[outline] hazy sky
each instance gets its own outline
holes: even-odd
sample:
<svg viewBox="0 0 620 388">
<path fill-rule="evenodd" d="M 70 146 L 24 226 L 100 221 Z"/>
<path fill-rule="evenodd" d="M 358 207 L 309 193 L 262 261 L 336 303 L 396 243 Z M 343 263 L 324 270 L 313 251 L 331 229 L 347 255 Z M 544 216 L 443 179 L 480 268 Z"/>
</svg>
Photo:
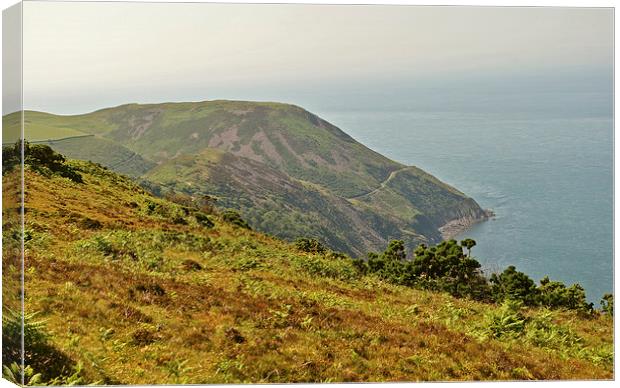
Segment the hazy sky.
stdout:
<svg viewBox="0 0 620 388">
<path fill-rule="evenodd" d="M 25 108 L 62 113 L 79 113 L 129 102 L 187 101 L 221 98 L 299 100 L 319 89 L 340 88 L 362 92 L 382 84 L 397 84 L 402 80 L 430 85 L 451 80 L 493 82 L 504 77 L 536 76 L 545 79 L 545 75 L 576 74 L 585 79 L 594 75 L 610 77 L 613 69 L 613 13 L 610 9 L 376 6 L 248 5 L 219 4 L 89 3 L 27 2 L 24 6 L 24 100 Z"/>
</svg>

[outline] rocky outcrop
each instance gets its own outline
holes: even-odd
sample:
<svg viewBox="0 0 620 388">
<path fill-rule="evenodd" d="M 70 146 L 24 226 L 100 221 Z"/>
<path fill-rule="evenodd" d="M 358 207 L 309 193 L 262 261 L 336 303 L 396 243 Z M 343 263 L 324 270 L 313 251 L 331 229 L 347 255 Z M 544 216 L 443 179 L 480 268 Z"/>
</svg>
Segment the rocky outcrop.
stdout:
<svg viewBox="0 0 620 388">
<path fill-rule="evenodd" d="M 468 200 L 475 203 L 475 206 L 468 206 L 466 205 L 453 214 L 454 218 L 450 219 L 441 226 L 438 229 L 443 239 L 447 240 L 455 237 L 472 227 L 475 224 L 489 220 L 495 215 L 493 211 L 489 209 L 482 209 L 471 199 Z"/>
</svg>

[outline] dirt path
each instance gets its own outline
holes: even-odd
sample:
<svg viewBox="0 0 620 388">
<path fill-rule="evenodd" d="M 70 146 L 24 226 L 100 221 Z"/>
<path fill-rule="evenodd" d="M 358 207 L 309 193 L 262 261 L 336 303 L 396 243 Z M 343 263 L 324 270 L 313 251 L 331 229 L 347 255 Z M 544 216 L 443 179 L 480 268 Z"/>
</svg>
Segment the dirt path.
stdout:
<svg viewBox="0 0 620 388">
<path fill-rule="evenodd" d="M 134 152 L 129 158 L 125 159 L 108 166 L 109 169 L 114 169 L 134 159 L 138 154 Z"/>
<path fill-rule="evenodd" d="M 391 172 L 389 175 L 378 187 L 371 191 L 363 194 L 352 197 L 346 198 L 350 200 L 362 198 L 363 197 L 371 195 L 386 187 L 386 186 L 389 182 L 391 180 L 399 173 L 410 168 L 410 167 L 407 166 Z"/>
</svg>

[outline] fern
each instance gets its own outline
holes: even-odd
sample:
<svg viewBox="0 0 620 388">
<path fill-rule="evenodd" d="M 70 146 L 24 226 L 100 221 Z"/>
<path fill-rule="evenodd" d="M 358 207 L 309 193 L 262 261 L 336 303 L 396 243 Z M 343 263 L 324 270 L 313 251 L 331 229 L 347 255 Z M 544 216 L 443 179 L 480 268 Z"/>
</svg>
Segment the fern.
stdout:
<svg viewBox="0 0 620 388">
<path fill-rule="evenodd" d="M 22 366 L 14 362 L 9 365 L 10 366 L 3 365 L 3 371 L 2 375 L 4 379 L 8 380 L 8 381 L 18 385 L 44 385 L 42 379 L 42 375 L 39 373 L 35 373 L 32 367 L 26 365 L 22 370 Z"/>
</svg>

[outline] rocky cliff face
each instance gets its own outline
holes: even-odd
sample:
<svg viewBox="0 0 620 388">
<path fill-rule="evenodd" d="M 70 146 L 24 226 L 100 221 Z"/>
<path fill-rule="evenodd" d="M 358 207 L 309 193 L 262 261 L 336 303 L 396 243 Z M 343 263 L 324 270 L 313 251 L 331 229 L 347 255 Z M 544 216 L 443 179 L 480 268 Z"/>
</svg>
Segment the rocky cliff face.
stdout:
<svg viewBox="0 0 620 388">
<path fill-rule="evenodd" d="M 449 239 L 454 237 L 476 224 L 487 220 L 493 217 L 494 213 L 490 210 L 483 210 L 473 199 L 469 199 L 459 204 L 455 209 L 450 209 L 446 212 L 445 217 L 442 221 L 445 222 L 437 228 L 443 239 Z"/>
</svg>

